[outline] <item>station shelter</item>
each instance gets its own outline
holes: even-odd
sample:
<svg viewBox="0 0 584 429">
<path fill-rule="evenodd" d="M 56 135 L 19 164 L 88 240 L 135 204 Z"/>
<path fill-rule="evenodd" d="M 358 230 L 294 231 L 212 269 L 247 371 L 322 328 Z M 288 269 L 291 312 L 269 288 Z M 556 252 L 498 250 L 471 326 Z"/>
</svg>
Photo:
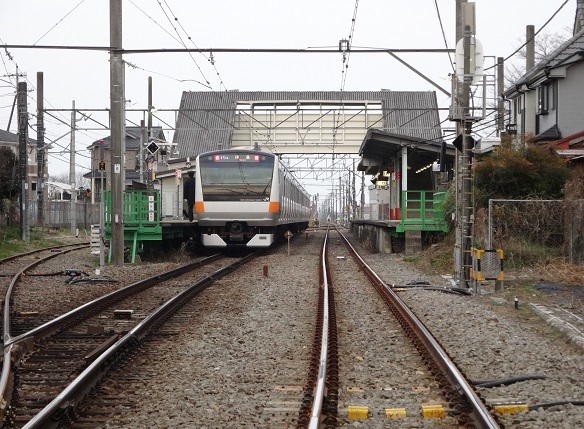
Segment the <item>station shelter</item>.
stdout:
<svg viewBox="0 0 584 429">
<path fill-rule="evenodd" d="M 351 226 L 355 233 L 363 239 L 367 240 L 379 251 L 389 253 L 403 250 L 407 254 L 421 250 L 423 235 L 427 233 L 446 232 L 449 226 L 444 218 L 444 208 L 443 204 L 449 185 L 453 180 L 456 148 L 441 141 L 427 140 L 376 129 L 369 129 L 358 152 L 361 158 L 357 168 L 370 178 L 369 194 L 370 198 L 370 212 L 369 219 L 354 220 Z"/>
</svg>

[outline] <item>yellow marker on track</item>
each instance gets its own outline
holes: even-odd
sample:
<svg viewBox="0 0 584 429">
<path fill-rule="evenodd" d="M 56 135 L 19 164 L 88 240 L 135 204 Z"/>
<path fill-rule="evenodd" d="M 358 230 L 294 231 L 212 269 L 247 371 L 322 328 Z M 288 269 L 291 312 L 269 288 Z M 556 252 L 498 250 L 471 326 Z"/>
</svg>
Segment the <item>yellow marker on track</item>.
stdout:
<svg viewBox="0 0 584 429">
<path fill-rule="evenodd" d="M 384 410 L 387 418 L 395 419 L 396 418 L 405 418 L 407 414 L 405 408 L 389 408 Z"/>
<path fill-rule="evenodd" d="M 444 409 L 442 405 L 425 405 L 427 406 L 422 406 L 422 416 L 425 418 L 437 418 L 444 419 L 445 417 L 445 413 Z"/>
<path fill-rule="evenodd" d="M 348 409 L 348 418 L 353 420 L 366 419 L 368 418 L 368 407 L 364 406 L 349 406 Z"/>
<path fill-rule="evenodd" d="M 493 410 L 499 414 L 514 414 L 519 412 L 528 411 L 530 407 L 526 404 L 509 404 L 507 405 L 497 405 L 493 406 Z"/>
</svg>

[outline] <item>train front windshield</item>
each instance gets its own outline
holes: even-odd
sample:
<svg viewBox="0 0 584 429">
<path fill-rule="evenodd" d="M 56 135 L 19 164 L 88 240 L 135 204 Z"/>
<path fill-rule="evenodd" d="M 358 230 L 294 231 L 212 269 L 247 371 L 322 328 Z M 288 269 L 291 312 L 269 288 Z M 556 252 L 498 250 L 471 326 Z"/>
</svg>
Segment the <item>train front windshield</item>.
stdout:
<svg viewBox="0 0 584 429">
<path fill-rule="evenodd" d="M 204 201 L 269 201 L 274 167 L 275 157 L 261 154 L 247 153 L 217 153 L 199 157 L 199 165 L 203 197 Z"/>
</svg>

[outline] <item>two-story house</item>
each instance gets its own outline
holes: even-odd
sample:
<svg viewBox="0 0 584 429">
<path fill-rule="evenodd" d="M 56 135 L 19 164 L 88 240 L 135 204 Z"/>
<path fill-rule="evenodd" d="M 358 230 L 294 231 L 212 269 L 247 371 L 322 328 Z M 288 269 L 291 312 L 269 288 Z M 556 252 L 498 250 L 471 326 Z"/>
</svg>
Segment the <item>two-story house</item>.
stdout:
<svg viewBox="0 0 584 429">
<path fill-rule="evenodd" d="M 37 188 L 38 180 L 37 141 L 28 138 L 27 143 L 27 199 L 30 201 L 34 201 L 38 200 L 38 186 Z M 18 158 L 19 155 L 19 147 L 18 134 L 12 133 L 4 130 L 0 130 L 0 147 L 6 147 L 12 150 Z M 44 162 L 44 184 L 48 179 L 48 163 Z M 47 198 L 47 187 L 43 186 L 45 199 Z"/>
<path fill-rule="evenodd" d="M 142 127 L 126 127 L 124 162 L 125 181 L 124 188 L 131 188 L 135 183 L 146 183 L 148 171 L 156 170 L 157 163 L 166 161 L 165 138 L 164 133 L 161 127 L 152 127 L 150 139 L 144 139 Z M 88 148 L 91 155 L 91 171 L 83 176 L 91 180 L 92 197 L 100 195 L 101 189 L 111 189 L 111 136 L 94 141 Z"/>
<path fill-rule="evenodd" d="M 582 132 L 584 128 L 584 29 L 582 25 L 584 18 L 584 1 L 579 0 L 576 15 L 573 36 L 548 56 L 529 70 L 518 80 L 504 92 L 505 98 L 511 101 L 509 122 L 516 125 L 518 136 L 533 136 L 529 141 L 534 143 L 551 142 Z"/>
</svg>

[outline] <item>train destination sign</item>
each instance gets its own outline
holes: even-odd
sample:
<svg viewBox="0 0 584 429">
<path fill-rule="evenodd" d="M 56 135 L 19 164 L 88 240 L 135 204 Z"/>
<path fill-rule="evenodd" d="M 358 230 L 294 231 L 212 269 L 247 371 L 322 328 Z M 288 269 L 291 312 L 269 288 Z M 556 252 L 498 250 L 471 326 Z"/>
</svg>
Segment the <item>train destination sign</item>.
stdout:
<svg viewBox="0 0 584 429">
<path fill-rule="evenodd" d="M 267 158 L 255 154 L 213 154 L 212 158 L 214 162 L 259 162 Z"/>
</svg>

